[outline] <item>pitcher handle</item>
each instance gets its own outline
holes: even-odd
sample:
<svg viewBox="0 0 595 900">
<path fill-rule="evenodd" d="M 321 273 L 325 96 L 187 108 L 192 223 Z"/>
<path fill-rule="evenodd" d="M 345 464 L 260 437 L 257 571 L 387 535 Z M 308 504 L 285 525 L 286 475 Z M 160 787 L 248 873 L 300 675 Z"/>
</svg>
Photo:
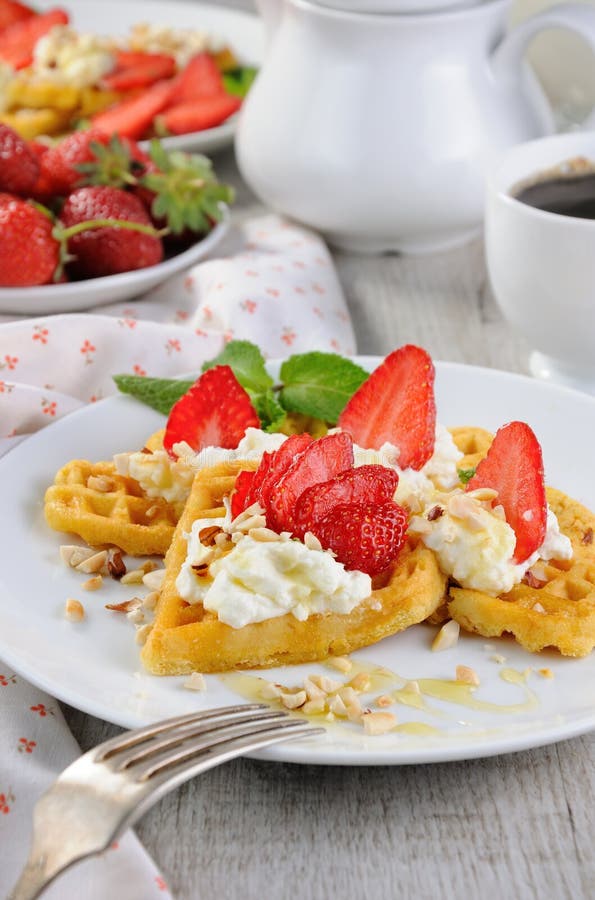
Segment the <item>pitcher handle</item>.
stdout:
<svg viewBox="0 0 595 900">
<path fill-rule="evenodd" d="M 545 28 L 556 27 L 574 31 L 586 40 L 595 54 L 595 8 L 576 3 L 564 3 L 552 7 L 528 19 L 513 29 L 501 42 L 492 55 L 492 63 L 494 74 L 499 78 L 517 80 L 527 47 L 532 38 Z"/>
</svg>

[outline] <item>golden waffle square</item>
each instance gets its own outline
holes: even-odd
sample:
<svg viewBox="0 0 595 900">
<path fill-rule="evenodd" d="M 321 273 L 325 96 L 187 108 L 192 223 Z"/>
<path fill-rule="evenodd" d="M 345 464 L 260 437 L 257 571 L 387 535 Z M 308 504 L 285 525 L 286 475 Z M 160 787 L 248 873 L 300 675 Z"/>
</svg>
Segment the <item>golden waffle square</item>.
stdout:
<svg viewBox="0 0 595 900">
<path fill-rule="evenodd" d="M 112 461 L 93 463 L 86 460 L 72 460 L 56 474 L 54 484 L 47 489 L 44 502 L 44 511 L 47 522 L 54 530 L 76 534 L 93 547 L 115 546 L 134 556 L 153 555 L 165 555 L 172 539 L 180 510 L 160 498 L 149 498 L 134 479 L 118 475 Z"/>
<path fill-rule="evenodd" d="M 569 537 L 573 548 L 573 559 L 566 561 L 552 561 L 539 564 L 539 578 L 530 576 L 507 593 L 495 598 L 480 591 L 451 586 L 447 611 L 463 628 L 489 638 L 510 634 L 527 650 L 534 652 L 550 647 L 557 648 L 562 655 L 576 657 L 588 656 L 595 645 L 595 515 L 580 503 L 558 490 L 547 487 L 547 498 L 549 506 L 557 516 L 562 533 Z M 461 450 L 468 454 L 469 466 L 477 464 L 487 451 L 492 436 L 481 429 L 452 429 L 454 440 Z M 465 468 L 468 464 L 461 462 L 460 467 Z"/>
<path fill-rule="evenodd" d="M 198 473 L 166 558 L 166 574 L 157 607 L 155 623 L 142 650 L 142 660 L 148 670 L 159 675 L 185 674 L 193 671 L 212 672 L 300 663 L 324 659 L 331 655 L 341 655 L 370 644 L 427 618 L 444 598 L 446 582 L 431 551 L 411 541 L 404 547 L 396 563 L 383 577 L 375 581 L 373 593 L 348 614 L 314 614 L 303 622 L 288 614 L 235 629 L 223 623 L 200 603 L 189 605 L 177 594 L 175 582 L 188 550 L 184 536 L 197 518 L 224 516 L 223 498 L 232 492 L 238 471 L 256 466 L 248 463 L 223 463 Z"/>
</svg>

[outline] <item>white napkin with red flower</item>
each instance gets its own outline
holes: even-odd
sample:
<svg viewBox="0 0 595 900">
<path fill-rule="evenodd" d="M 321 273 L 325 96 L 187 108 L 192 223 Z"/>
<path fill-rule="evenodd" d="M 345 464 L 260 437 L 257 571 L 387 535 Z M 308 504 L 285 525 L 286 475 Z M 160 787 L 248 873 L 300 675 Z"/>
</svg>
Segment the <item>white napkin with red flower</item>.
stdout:
<svg viewBox="0 0 595 900">
<path fill-rule="evenodd" d="M 111 376 L 121 373 L 167 377 L 200 370 L 201 363 L 217 354 L 228 339 L 241 338 L 257 342 L 268 359 L 316 349 L 353 355 L 356 343 L 343 295 L 328 249 L 317 235 L 273 215 L 246 222 L 231 231 L 217 257 L 203 262 L 136 301 L 83 313 L 19 319 L 0 317 L 0 456 L 24 437 L 67 414 L 117 391 Z M 44 790 L 80 752 L 55 701 L 0 663 L 0 841 L 4 860 L 0 870 L 0 895 L 9 891 L 25 861 L 29 844 L 33 805 Z M 133 834 L 128 832 L 118 846 L 96 859 L 85 861 L 60 878 L 46 895 L 64 900 L 113 896 L 121 900 L 142 900 L 169 895 L 165 882 Z"/>
</svg>

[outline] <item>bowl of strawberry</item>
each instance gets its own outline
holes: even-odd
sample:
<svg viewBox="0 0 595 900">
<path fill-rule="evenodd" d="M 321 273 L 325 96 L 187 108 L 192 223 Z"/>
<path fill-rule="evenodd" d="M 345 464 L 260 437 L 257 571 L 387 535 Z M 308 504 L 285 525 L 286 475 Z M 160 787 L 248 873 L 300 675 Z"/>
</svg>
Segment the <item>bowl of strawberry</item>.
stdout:
<svg viewBox="0 0 595 900">
<path fill-rule="evenodd" d="M 80 310 L 136 297 L 205 257 L 224 234 L 228 219 L 228 204 L 233 200 L 232 188 L 219 182 L 207 157 L 166 150 L 156 138 L 145 152 L 134 140 L 93 129 L 77 132 L 52 145 L 25 140 L 9 127 L 0 122 L 0 311 L 7 313 L 40 314 Z"/>
</svg>

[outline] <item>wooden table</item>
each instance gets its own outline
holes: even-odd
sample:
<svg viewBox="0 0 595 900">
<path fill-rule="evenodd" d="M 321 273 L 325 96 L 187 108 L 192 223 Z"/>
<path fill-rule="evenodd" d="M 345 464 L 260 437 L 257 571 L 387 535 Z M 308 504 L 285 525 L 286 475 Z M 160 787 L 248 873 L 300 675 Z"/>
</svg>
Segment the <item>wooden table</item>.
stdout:
<svg viewBox="0 0 595 900">
<path fill-rule="evenodd" d="M 138 825 L 138 835 L 153 855 L 177 900 L 327 900 L 382 900 L 386 898 L 446 900 L 497 897 L 502 900 L 592 898 L 595 894 L 595 855 L 593 848 L 595 796 L 595 738 L 595 733 L 543 749 L 483 760 L 423 766 L 356 768 L 306 766 L 238 760 L 207 773 L 164 798 Z M 336 252 L 335 261 L 354 322 L 360 353 L 384 354 L 406 341 L 423 344 L 435 358 L 526 372 L 527 347 L 504 324 L 487 285 L 482 243 L 478 241 L 461 249 L 425 258 L 368 257 Z M 65 716 L 83 751 L 119 732 L 118 728 L 65 706 Z M 217 172 L 238 187 L 237 218 L 263 211 L 241 181 L 231 151 L 216 158 Z M 248 0 L 232 0 L 229 5 L 249 7 Z"/>
</svg>

